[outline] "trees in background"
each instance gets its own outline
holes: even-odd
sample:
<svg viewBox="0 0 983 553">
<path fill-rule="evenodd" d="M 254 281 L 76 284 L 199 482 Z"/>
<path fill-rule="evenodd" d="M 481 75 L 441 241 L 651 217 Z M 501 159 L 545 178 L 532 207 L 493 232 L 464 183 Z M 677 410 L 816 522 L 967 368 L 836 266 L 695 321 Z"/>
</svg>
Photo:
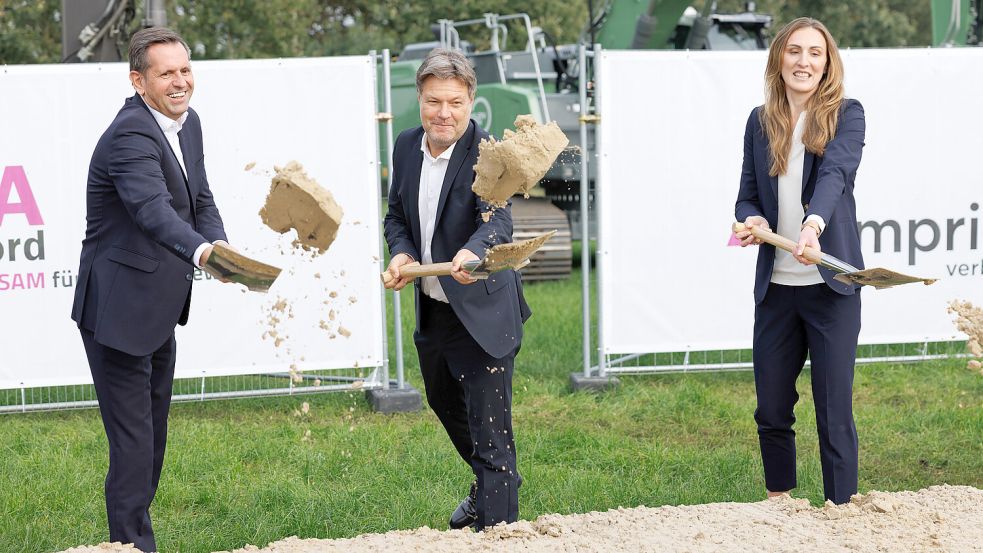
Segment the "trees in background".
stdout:
<svg viewBox="0 0 983 553">
<path fill-rule="evenodd" d="M 479 18 L 486 12 L 505 14 L 524 11 L 558 43 L 576 42 L 587 20 L 587 0 L 426 0 L 167 0 L 168 24 L 184 36 L 194 50 L 195 59 L 295 57 L 357 54 L 388 48 L 397 53 L 406 43 L 435 39 L 430 27 L 440 18 L 459 20 Z M 929 0 L 843 0 L 835 3 L 824 0 L 759 0 L 757 11 L 774 14 L 776 27 L 798 16 L 809 15 L 825 22 L 842 47 L 865 47 L 926 46 L 932 41 Z M 53 63 L 61 60 L 60 0 L 0 0 L 0 64 Z M 743 11 L 744 2 L 737 0 L 719 0 L 719 11 Z M 515 48 L 525 38 L 522 32 L 510 36 L 510 45 Z M 142 0 L 136 0 L 138 13 L 142 13 Z M 594 0 L 595 10 L 605 1 Z"/>
<path fill-rule="evenodd" d="M 60 0 L 0 0 L 0 64 L 51 63 L 61 62 L 61 37 Z"/>
<path fill-rule="evenodd" d="M 931 17 L 929 0 L 845 0 L 834 2 L 826 0 L 758 0 L 757 10 L 774 16 L 773 30 L 798 17 L 807 16 L 821 20 L 830 30 L 840 47 L 886 47 L 927 46 L 931 44 Z M 745 2 L 741 0 L 719 0 L 718 9 L 726 12 L 743 11 Z"/>
</svg>

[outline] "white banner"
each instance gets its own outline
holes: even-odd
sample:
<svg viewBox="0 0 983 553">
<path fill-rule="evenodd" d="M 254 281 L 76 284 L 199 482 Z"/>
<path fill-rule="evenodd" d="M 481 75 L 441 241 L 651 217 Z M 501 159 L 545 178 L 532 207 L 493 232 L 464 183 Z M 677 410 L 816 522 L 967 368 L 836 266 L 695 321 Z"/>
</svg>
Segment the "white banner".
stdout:
<svg viewBox="0 0 983 553">
<path fill-rule="evenodd" d="M 743 156 L 743 134 L 750 110 L 763 102 L 764 52 L 646 52 L 610 51 L 601 53 L 598 72 L 600 124 L 599 137 L 600 312 L 605 354 L 750 348 L 752 334 L 755 249 L 728 246 Z M 958 337 L 945 304 L 956 297 L 983 304 L 983 209 L 983 183 L 978 166 L 983 144 L 978 122 L 983 120 L 983 49 L 940 49 L 850 50 L 841 52 L 845 63 L 847 95 L 861 101 L 866 111 L 866 145 L 856 181 L 857 208 L 866 267 L 886 267 L 907 274 L 942 279 L 931 287 L 915 284 L 884 290 L 864 289 L 861 344 L 944 341 Z"/>
<path fill-rule="evenodd" d="M 379 179 L 374 63 L 369 56 L 339 58 L 194 62 L 196 89 L 191 104 L 201 117 L 209 181 L 232 244 L 248 255 L 285 269 L 268 295 L 246 292 L 238 285 L 220 284 L 197 271 L 189 325 L 178 330 L 177 378 L 284 371 L 292 364 L 300 370 L 382 366 L 384 333 L 380 290 Z M 85 223 L 86 174 L 94 145 L 132 91 L 126 64 L 7 66 L 0 75 L 0 172 L 0 389 L 92 382 L 79 335 L 70 315 Z M 284 165 L 292 159 L 302 163 L 309 175 L 332 192 L 345 213 L 335 244 L 322 256 L 299 255 L 291 246 L 293 231 L 282 237 L 263 225 L 258 214 L 268 192 L 274 165 Z M 283 339 L 279 344 L 263 334 L 272 329 Z M 282 299 L 287 308 L 280 312 L 272 307 Z"/>
</svg>

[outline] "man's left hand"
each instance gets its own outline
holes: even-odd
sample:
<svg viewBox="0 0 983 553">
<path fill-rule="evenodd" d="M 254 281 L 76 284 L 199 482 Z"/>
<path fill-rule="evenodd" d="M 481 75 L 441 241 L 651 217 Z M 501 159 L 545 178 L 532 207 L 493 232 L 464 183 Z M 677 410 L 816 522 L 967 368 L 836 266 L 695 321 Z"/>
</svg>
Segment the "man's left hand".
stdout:
<svg viewBox="0 0 983 553">
<path fill-rule="evenodd" d="M 468 261 L 472 261 L 479 260 L 479 257 L 469 250 L 465 249 L 461 249 L 455 256 L 452 261 L 452 269 L 451 276 L 458 282 L 465 285 L 475 283 L 476 279 L 472 277 L 468 271 L 462 269 L 462 264 Z"/>
</svg>

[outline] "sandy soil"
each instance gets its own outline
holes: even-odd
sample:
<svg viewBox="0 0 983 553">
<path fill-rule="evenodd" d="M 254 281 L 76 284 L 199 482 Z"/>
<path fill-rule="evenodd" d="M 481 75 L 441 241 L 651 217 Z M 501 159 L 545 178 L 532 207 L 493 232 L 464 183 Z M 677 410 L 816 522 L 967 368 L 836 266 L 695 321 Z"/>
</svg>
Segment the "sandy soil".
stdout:
<svg viewBox="0 0 983 553">
<path fill-rule="evenodd" d="M 292 229 L 296 229 L 298 237 L 294 244 L 319 253 L 325 252 L 335 239 L 342 220 L 343 212 L 331 193 L 323 188 L 305 173 L 301 164 L 291 160 L 285 167 L 275 167 L 276 173 L 272 179 L 271 187 L 264 206 L 259 213 L 264 223 L 276 232 L 284 233 Z"/>
<path fill-rule="evenodd" d="M 476 177 L 471 190 L 494 207 L 504 207 L 511 196 L 517 193 L 527 194 L 543 177 L 570 141 L 554 121 L 542 126 L 530 115 L 519 115 L 515 121 L 516 132 L 506 128 L 502 141 L 482 140 L 479 146 L 479 157 L 475 167 Z"/>
<path fill-rule="evenodd" d="M 517 269 L 547 241 L 554 235 L 556 231 L 552 231 L 531 239 L 497 245 L 490 249 L 486 250 L 485 265 L 489 271 L 495 271 L 508 267 Z"/>
<path fill-rule="evenodd" d="M 967 364 L 968 368 L 980 371 L 982 375 L 980 358 L 983 358 L 983 308 L 976 307 L 969 301 L 954 300 L 949 303 L 948 312 L 956 315 L 955 324 L 958 330 L 968 336 L 967 349 L 975 359 L 970 359 Z"/>
<path fill-rule="evenodd" d="M 783 497 L 751 504 L 727 503 L 657 508 L 639 507 L 575 515 L 543 515 L 533 521 L 521 521 L 477 534 L 466 531 L 440 531 L 427 528 L 359 536 L 351 539 L 328 540 L 288 538 L 261 549 L 250 545 L 234 553 L 423 552 L 431 553 L 490 552 L 541 552 L 550 553 L 607 551 L 646 552 L 683 552 L 758 551 L 799 553 L 806 551 L 839 552 L 952 552 L 983 551 L 983 491 L 972 487 L 942 485 L 915 492 L 884 493 L 875 491 L 854 497 L 848 505 L 812 508 L 806 500 Z M 96 548 L 75 548 L 70 553 L 101 553 L 131 550 L 110 548 L 105 544 Z"/>
</svg>

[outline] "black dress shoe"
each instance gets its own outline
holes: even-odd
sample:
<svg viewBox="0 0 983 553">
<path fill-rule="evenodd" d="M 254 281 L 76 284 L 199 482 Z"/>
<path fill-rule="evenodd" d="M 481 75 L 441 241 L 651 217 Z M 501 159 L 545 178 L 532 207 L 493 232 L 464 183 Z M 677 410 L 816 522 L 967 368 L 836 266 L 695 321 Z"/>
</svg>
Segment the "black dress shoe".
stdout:
<svg viewBox="0 0 983 553">
<path fill-rule="evenodd" d="M 476 502 L 477 488 L 477 483 L 476 481 L 471 484 L 469 493 L 452 514 L 449 521 L 449 525 L 451 529 L 460 529 L 477 524 Z"/>
</svg>

